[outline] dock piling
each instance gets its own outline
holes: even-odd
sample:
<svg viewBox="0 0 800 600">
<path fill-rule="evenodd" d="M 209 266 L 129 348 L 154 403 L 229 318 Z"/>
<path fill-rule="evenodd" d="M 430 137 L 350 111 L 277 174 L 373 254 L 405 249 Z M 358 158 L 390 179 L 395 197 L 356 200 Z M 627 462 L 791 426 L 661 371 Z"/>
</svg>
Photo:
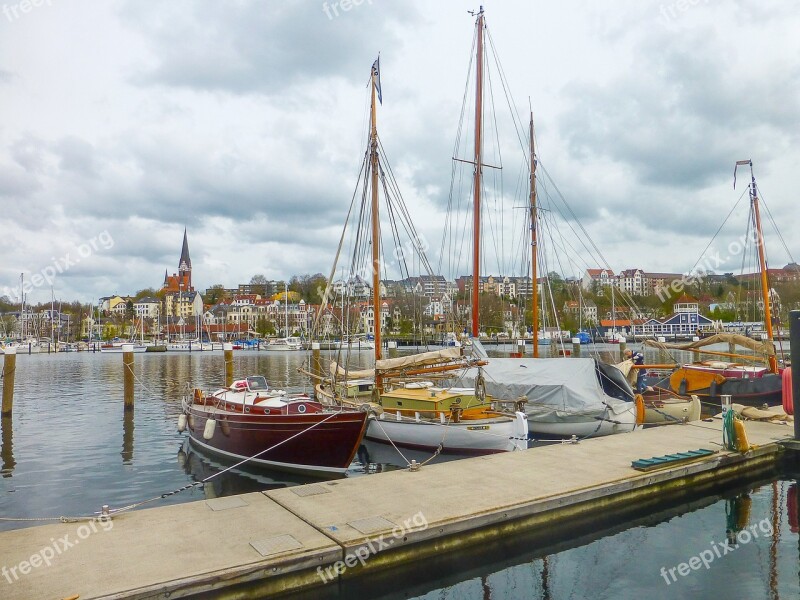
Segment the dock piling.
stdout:
<svg viewBox="0 0 800 600">
<path fill-rule="evenodd" d="M 800 401 L 800 310 L 794 310 L 790 312 L 790 352 L 792 371 L 792 396 L 794 402 Z M 794 414 L 794 439 L 800 441 L 800 419 L 798 419 L 797 410 L 795 405 Z"/>
<path fill-rule="evenodd" d="M 572 356 L 577 358 L 580 357 L 581 349 L 581 342 L 580 338 L 575 337 L 577 338 L 572 338 L 572 343 L 573 349 Z"/>
<path fill-rule="evenodd" d="M 626 338 L 620 338 L 619 347 L 619 354 L 620 360 L 624 360 L 625 358 L 625 351 L 627 347 L 627 342 Z"/>
<path fill-rule="evenodd" d="M 123 361 L 124 383 L 124 408 L 126 411 L 134 409 L 134 365 L 133 344 L 123 344 Z"/>
<path fill-rule="evenodd" d="M 13 409 L 13 403 L 16 357 L 16 347 L 6 347 L 4 356 L 3 377 L 2 412 L 2 416 L 10 416 Z"/>
<path fill-rule="evenodd" d="M 233 355 L 233 347 L 232 343 L 227 342 L 223 343 L 223 348 L 225 368 L 225 386 L 230 387 L 233 383 L 234 368 Z"/>
<path fill-rule="evenodd" d="M 525 353 L 525 340 L 523 339 L 518 339 L 517 342 L 517 352 L 520 357 L 524 357 Z"/>
</svg>

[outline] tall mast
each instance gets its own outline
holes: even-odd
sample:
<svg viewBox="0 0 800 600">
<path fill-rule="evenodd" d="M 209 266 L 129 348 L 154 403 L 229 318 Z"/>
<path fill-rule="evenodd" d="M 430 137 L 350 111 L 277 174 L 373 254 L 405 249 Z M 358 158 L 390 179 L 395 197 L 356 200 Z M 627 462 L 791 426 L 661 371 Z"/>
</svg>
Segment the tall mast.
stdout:
<svg viewBox="0 0 800 600">
<path fill-rule="evenodd" d="M 473 275 L 472 298 L 472 336 L 477 339 L 479 332 L 479 300 L 480 278 L 480 231 L 482 148 L 482 107 L 483 85 L 483 38 L 484 18 L 483 7 L 481 6 L 477 16 L 476 31 L 477 38 L 476 73 L 475 129 L 474 170 L 473 233 Z"/>
<path fill-rule="evenodd" d="M 530 126 L 530 204 L 532 267 L 532 340 L 533 357 L 538 359 L 538 298 L 537 275 L 537 208 L 536 185 L 536 167 L 534 137 L 533 116 L 531 111 Z"/>
<path fill-rule="evenodd" d="M 376 96 L 379 83 L 379 64 L 377 60 L 371 72 L 371 123 L 370 146 L 371 182 L 372 250 L 373 320 L 374 349 L 375 361 L 380 360 L 382 356 L 381 331 L 381 315 L 380 276 L 380 233 L 378 187 L 378 144 L 376 110 Z M 381 386 L 380 377 L 376 375 L 376 386 L 379 390 Z"/>
<path fill-rule="evenodd" d="M 770 290 L 768 280 L 768 274 L 766 260 L 765 246 L 762 229 L 760 215 L 756 184 L 753 172 L 752 161 L 748 160 L 751 172 L 750 195 L 757 235 L 757 241 L 759 257 L 761 281 L 762 293 L 762 298 L 764 306 L 764 317 L 768 340 L 773 342 L 773 330 L 770 301 Z M 778 373 L 777 360 L 775 356 L 770 356 L 768 360 L 770 369 L 773 373 Z M 737 165 L 745 161 L 739 161 Z"/>
</svg>

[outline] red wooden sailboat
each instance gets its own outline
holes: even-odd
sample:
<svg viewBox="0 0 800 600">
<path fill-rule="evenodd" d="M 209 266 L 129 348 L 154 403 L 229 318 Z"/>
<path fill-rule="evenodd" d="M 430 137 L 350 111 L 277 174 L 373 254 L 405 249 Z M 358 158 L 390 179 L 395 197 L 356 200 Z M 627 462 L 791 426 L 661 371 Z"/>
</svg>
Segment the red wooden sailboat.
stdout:
<svg viewBox="0 0 800 600">
<path fill-rule="evenodd" d="M 344 474 L 354 457 L 365 430 L 367 413 L 357 410 L 324 406 L 304 394 L 291 395 L 281 390 L 271 389 L 264 377 L 256 376 L 233 382 L 232 386 L 218 390 L 208 395 L 196 388 L 192 396 L 183 399 L 183 414 L 179 420 L 179 430 L 188 429 L 191 443 L 202 450 L 236 461 L 246 460 L 249 466 L 321 476 L 336 476 Z"/>
</svg>

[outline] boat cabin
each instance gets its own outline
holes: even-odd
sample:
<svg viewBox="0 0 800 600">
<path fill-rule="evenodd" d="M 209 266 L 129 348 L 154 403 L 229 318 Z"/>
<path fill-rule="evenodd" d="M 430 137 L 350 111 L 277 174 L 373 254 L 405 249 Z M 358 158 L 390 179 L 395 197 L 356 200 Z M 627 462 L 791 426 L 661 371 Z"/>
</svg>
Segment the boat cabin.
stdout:
<svg viewBox="0 0 800 600">
<path fill-rule="evenodd" d="M 451 388 L 443 389 L 422 384 L 417 387 L 410 387 L 415 384 L 407 384 L 406 387 L 400 388 L 381 394 L 381 404 L 385 411 L 410 411 L 426 413 L 422 416 L 431 416 L 435 413 L 446 413 L 458 409 L 465 411 L 469 409 L 484 409 L 490 407 L 491 399 L 488 395 L 482 403 L 476 396 L 474 388 Z"/>
</svg>

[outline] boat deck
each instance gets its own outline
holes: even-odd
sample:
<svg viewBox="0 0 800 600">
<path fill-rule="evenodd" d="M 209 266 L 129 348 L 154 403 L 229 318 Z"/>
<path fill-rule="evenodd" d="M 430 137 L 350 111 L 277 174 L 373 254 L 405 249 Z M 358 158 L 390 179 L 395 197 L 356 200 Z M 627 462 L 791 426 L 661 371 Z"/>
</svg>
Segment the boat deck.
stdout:
<svg viewBox="0 0 800 600">
<path fill-rule="evenodd" d="M 342 579 L 432 556 L 458 552 L 471 544 L 483 544 L 526 531 L 545 530 L 556 536 L 558 524 L 595 514 L 586 507 L 618 508 L 663 503 L 688 490 L 709 486 L 716 489 L 750 475 L 774 472 L 784 448 L 776 442 L 792 435 L 791 425 L 747 422 L 749 441 L 759 446 L 744 455 L 721 450 L 721 421 L 687 424 L 564 444 L 426 466 L 418 471 L 399 471 L 130 512 L 115 518 L 109 532 L 101 528 L 80 540 L 81 525 L 74 523 L 49 525 L 0 533 L 0 564 L 16 569 L 17 579 L 0 576 L 0 597 L 7 599 L 50 598 L 126 598 L 183 597 L 212 591 L 238 598 L 257 598 L 281 592 L 323 585 L 333 574 L 336 561 L 347 561 Z M 630 466 L 638 459 L 690 451 L 702 448 L 721 451 L 692 462 L 642 474 Z M 76 544 L 50 559 L 50 566 L 31 567 L 33 558 L 65 536 Z"/>
</svg>

